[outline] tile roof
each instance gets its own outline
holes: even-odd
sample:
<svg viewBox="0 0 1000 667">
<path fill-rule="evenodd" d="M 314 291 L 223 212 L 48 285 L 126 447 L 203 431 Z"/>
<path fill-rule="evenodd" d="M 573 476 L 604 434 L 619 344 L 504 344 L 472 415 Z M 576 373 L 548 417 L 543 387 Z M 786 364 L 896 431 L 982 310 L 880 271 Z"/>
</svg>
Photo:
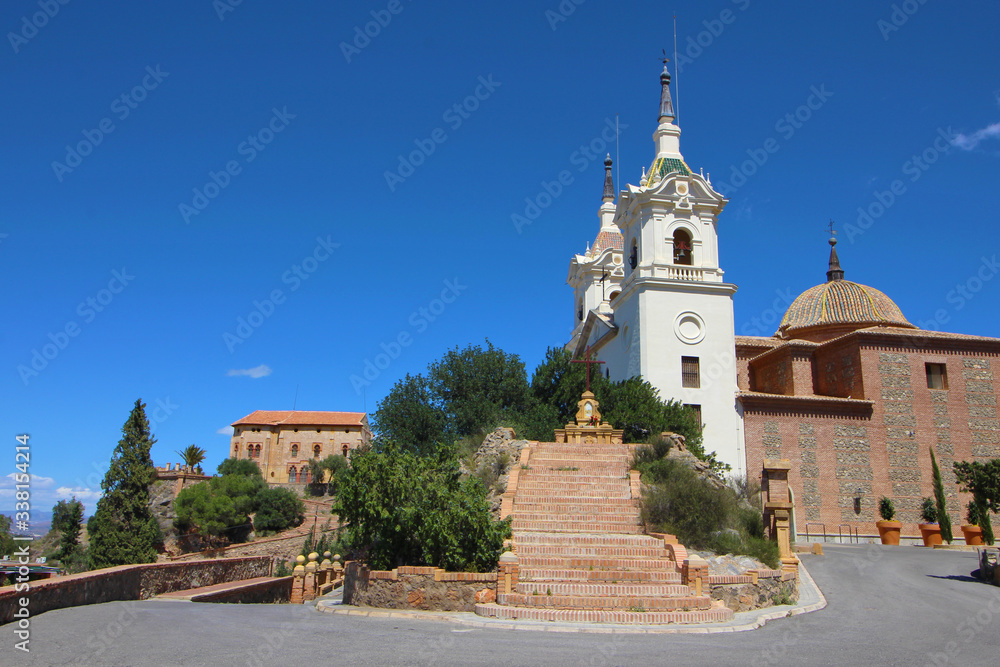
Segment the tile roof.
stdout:
<svg viewBox="0 0 1000 667">
<path fill-rule="evenodd" d="M 797 332 L 827 326 L 857 325 L 858 329 L 874 325 L 911 329 L 917 328 L 907 321 L 898 307 L 889 297 L 875 288 L 844 280 L 833 280 L 808 289 L 799 295 L 785 313 L 777 334 L 784 338 L 795 338 Z"/>
<path fill-rule="evenodd" d="M 598 234 L 591 248 L 589 255 L 591 257 L 595 257 L 608 248 L 619 250 L 623 250 L 624 246 L 623 235 L 618 231 L 601 230 Z"/>
<path fill-rule="evenodd" d="M 365 426 L 366 413 L 360 412 L 293 411 L 272 411 L 258 410 L 231 424 L 232 426 L 245 425 L 301 425 L 305 426 L 320 425 L 347 426 Z"/>
<path fill-rule="evenodd" d="M 672 158 L 659 158 L 654 161 L 649 176 L 651 179 L 653 174 L 658 174 L 661 178 L 671 173 L 679 173 L 690 176 L 692 173 L 690 169 L 682 159 Z"/>
</svg>

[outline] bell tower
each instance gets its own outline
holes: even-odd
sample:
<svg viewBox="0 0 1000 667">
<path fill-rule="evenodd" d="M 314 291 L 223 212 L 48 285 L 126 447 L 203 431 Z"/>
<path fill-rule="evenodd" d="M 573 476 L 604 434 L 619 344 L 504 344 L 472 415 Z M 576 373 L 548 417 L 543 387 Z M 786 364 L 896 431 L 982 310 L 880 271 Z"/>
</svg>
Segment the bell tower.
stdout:
<svg viewBox="0 0 1000 667">
<path fill-rule="evenodd" d="M 701 414 L 706 451 L 713 451 L 736 471 L 742 471 L 742 418 L 738 413 L 733 302 L 736 286 L 725 281 L 718 251 L 718 219 L 728 201 L 713 188 L 708 178 L 691 170 L 680 151 L 681 130 L 676 124 L 670 89 L 671 77 L 665 61 L 660 77 L 661 92 L 657 126 L 653 134 L 654 156 L 648 169 L 644 169 L 638 186 L 629 184 L 619 194 L 612 222 L 622 236 L 624 260 L 619 292 L 605 310 L 596 309 L 584 314 L 583 326 L 578 326 L 569 347 L 579 359 L 588 345 L 600 354 L 613 381 L 640 375 L 659 390 L 661 398 L 680 401 Z"/>
</svg>

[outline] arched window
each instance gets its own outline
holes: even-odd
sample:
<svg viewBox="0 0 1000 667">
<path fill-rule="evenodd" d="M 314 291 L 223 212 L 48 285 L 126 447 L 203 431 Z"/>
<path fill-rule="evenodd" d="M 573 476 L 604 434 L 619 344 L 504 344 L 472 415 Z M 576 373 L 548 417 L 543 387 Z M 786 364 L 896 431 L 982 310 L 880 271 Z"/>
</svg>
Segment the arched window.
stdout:
<svg viewBox="0 0 1000 667">
<path fill-rule="evenodd" d="M 299 481 L 307 484 L 311 483 L 311 476 L 309 468 L 303 468 L 299 476 Z M 302 478 L 304 473 L 304 481 Z"/>
<path fill-rule="evenodd" d="M 291 447 L 291 457 L 293 458 L 297 458 L 298 456 L 298 444 L 293 444 Z"/>
<path fill-rule="evenodd" d="M 637 265 L 637 242 L 634 238 L 631 244 L 631 248 L 630 252 L 629 261 L 630 268 L 634 270 Z"/>
<path fill-rule="evenodd" d="M 293 465 L 289 470 L 289 483 L 297 483 L 297 470 Z"/>
<path fill-rule="evenodd" d="M 681 265 L 692 265 L 692 247 L 690 234 L 686 230 L 678 229 L 673 233 L 673 263 Z"/>
<path fill-rule="evenodd" d="M 582 300 L 578 299 L 577 304 L 577 317 L 578 321 L 583 321 L 583 304 Z"/>
<path fill-rule="evenodd" d="M 255 446 L 255 458 L 260 458 L 261 454 L 261 444 L 260 446 L 259 444 Z"/>
<path fill-rule="evenodd" d="M 349 446 L 345 443 L 342 448 L 343 456 L 346 458 L 348 456 L 349 450 Z"/>
<path fill-rule="evenodd" d="M 320 458 L 321 448 L 320 444 L 316 444 L 313 448 L 313 455 L 315 459 L 316 459 Z"/>
<path fill-rule="evenodd" d="M 234 445 L 233 452 L 233 457 L 238 459 L 239 455 L 239 445 L 237 444 L 238 445 Z"/>
<path fill-rule="evenodd" d="M 620 291 L 615 290 L 617 291 L 614 291 L 610 294 L 609 301 L 613 301 L 620 293 Z"/>
</svg>

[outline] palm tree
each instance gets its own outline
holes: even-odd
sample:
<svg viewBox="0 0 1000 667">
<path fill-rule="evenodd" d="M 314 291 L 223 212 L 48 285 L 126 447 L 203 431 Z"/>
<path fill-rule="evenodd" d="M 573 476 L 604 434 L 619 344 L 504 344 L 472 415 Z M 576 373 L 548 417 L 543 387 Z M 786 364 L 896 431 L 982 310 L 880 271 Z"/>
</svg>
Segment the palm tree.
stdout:
<svg viewBox="0 0 1000 667">
<path fill-rule="evenodd" d="M 184 449 L 176 452 L 182 459 L 184 466 L 188 468 L 193 472 L 201 473 L 201 469 L 200 464 L 206 459 L 206 450 L 195 445 L 196 444 L 192 444 Z"/>
</svg>

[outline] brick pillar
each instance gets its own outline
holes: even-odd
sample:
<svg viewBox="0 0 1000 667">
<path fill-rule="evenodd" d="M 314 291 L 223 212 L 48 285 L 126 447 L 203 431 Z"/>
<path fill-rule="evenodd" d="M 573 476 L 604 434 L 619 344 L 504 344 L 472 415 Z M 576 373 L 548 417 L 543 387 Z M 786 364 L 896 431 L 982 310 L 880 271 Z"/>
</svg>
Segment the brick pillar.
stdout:
<svg viewBox="0 0 1000 667">
<path fill-rule="evenodd" d="M 314 600 L 317 596 L 317 583 L 316 574 L 318 566 L 317 560 L 319 555 L 315 552 L 309 553 L 309 561 L 305 566 L 303 594 L 303 601 L 307 601 Z"/>
<path fill-rule="evenodd" d="M 699 595 L 707 594 L 708 584 L 709 569 L 707 561 L 696 555 L 692 555 L 684 560 L 682 568 L 682 584 L 688 585 L 690 590 L 693 595 Z"/>
<path fill-rule="evenodd" d="M 305 556 L 299 555 L 296 559 L 297 564 L 293 570 L 293 578 L 291 595 L 290 599 L 290 603 L 295 604 L 300 604 L 304 602 L 304 589 L 305 569 L 303 565 L 305 561 Z"/>
<path fill-rule="evenodd" d="M 519 559 L 513 552 L 507 551 L 502 554 L 499 560 L 499 573 L 497 583 L 497 591 L 498 599 L 500 594 L 510 594 L 516 592 L 519 570 Z"/>
<path fill-rule="evenodd" d="M 788 483 L 788 472 L 791 467 L 790 461 L 786 459 L 765 459 L 762 474 L 762 489 L 765 494 L 764 511 L 763 519 L 771 539 L 777 542 L 783 571 L 798 574 L 798 560 L 792 552 L 791 546 L 794 536 L 790 535 L 790 526 L 793 507 L 790 498 Z"/>
<path fill-rule="evenodd" d="M 331 554 L 329 551 L 325 551 L 323 555 L 324 559 L 319 566 L 317 576 L 317 585 L 320 590 L 326 584 L 332 581 L 332 563 L 330 559 Z"/>
</svg>

